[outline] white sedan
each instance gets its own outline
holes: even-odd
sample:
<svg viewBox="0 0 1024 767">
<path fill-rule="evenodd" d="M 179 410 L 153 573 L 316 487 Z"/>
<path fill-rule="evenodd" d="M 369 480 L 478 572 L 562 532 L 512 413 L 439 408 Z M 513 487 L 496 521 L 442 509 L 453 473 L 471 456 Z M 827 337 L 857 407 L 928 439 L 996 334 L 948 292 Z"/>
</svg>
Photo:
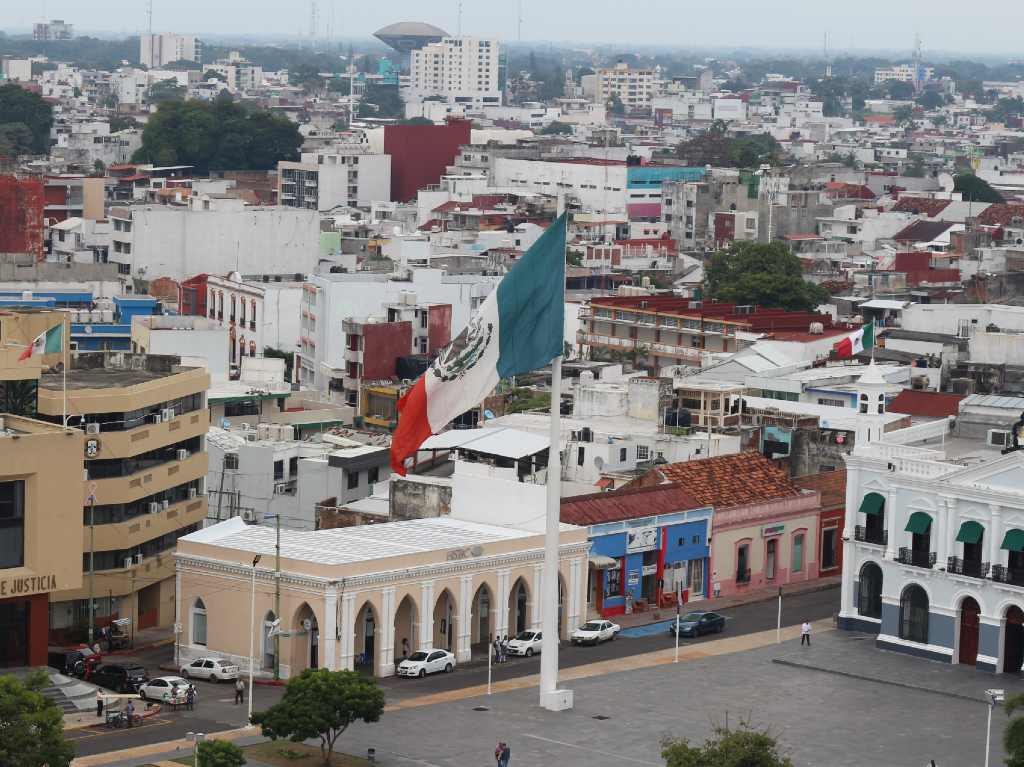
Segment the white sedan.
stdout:
<svg viewBox="0 0 1024 767">
<path fill-rule="evenodd" d="M 508 642 L 507 649 L 508 654 L 521 656 L 530 657 L 541 652 L 542 640 L 542 632 L 527 630 L 521 632 Z"/>
<path fill-rule="evenodd" d="M 571 643 L 576 644 L 591 644 L 595 645 L 607 640 L 613 640 L 621 629 L 619 625 L 607 620 L 587 621 L 587 623 L 573 631 L 571 635 Z"/>
<path fill-rule="evenodd" d="M 441 649 L 431 648 L 416 652 L 400 663 L 397 669 L 398 676 L 413 677 L 424 677 L 428 674 L 439 672 L 451 673 L 456 665 L 456 657 L 451 653 Z"/>
<path fill-rule="evenodd" d="M 205 657 L 196 659 L 190 663 L 181 667 L 180 672 L 185 678 L 205 679 L 215 681 L 228 681 L 237 679 L 239 675 L 239 667 L 232 662 L 222 659 Z"/>
<path fill-rule="evenodd" d="M 141 686 L 138 691 L 139 696 L 146 701 L 153 701 L 166 703 L 172 701 L 184 703 L 189 682 L 181 677 L 173 676 L 166 676 L 150 680 Z"/>
</svg>

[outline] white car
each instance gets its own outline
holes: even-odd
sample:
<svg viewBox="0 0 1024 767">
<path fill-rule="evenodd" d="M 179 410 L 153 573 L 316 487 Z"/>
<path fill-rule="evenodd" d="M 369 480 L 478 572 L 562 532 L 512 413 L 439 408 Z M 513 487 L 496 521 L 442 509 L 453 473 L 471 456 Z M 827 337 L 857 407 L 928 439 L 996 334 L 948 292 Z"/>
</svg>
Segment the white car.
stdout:
<svg viewBox="0 0 1024 767">
<path fill-rule="evenodd" d="M 239 667 L 230 661 L 216 658 L 203 657 L 181 667 L 180 674 L 187 679 L 192 678 L 216 681 L 228 681 L 237 679 L 239 675 Z"/>
<path fill-rule="evenodd" d="M 529 630 L 525 630 L 516 635 L 513 639 L 508 642 L 507 649 L 508 654 L 521 656 L 530 657 L 541 652 L 542 640 L 542 632 Z"/>
<path fill-rule="evenodd" d="M 614 639 L 621 629 L 619 625 L 607 620 L 594 620 L 586 623 L 572 632 L 570 641 L 574 644 L 591 644 L 596 645 L 601 642 Z"/>
<path fill-rule="evenodd" d="M 141 698 L 146 701 L 167 702 L 175 701 L 184 703 L 185 695 L 189 682 L 181 677 L 173 676 L 166 676 L 149 680 L 139 688 L 138 693 Z M 198 691 L 195 697 L 198 698 Z"/>
<path fill-rule="evenodd" d="M 417 651 L 399 664 L 397 671 L 398 676 L 413 677 L 423 677 L 429 674 L 439 672 L 451 673 L 456 665 L 456 657 L 451 653 L 441 649 L 432 648 L 424 650 Z"/>
</svg>

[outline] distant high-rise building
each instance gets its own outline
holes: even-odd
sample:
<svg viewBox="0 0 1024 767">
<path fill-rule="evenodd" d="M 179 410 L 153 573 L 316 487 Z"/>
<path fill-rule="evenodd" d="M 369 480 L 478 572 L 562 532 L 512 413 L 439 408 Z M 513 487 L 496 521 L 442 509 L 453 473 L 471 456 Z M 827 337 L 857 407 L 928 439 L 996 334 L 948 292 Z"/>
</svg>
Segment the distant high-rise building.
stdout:
<svg viewBox="0 0 1024 767">
<path fill-rule="evenodd" d="M 632 68 L 625 63 L 618 63 L 614 67 L 597 70 L 598 101 L 605 104 L 614 97 L 621 103 L 627 112 L 648 112 L 651 107 L 657 76 L 655 70 Z"/>
<path fill-rule="evenodd" d="M 33 28 L 33 39 L 46 41 L 53 40 L 71 40 L 74 36 L 73 25 L 65 23 L 63 20 L 56 19 L 49 22 L 36 23 Z"/>
<path fill-rule="evenodd" d="M 164 34 L 144 34 L 140 36 L 140 54 L 139 59 L 141 64 L 151 69 L 164 67 L 174 62 L 183 60 L 201 63 L 203 43 L 195 36 L 185 36 L 169 33 Z"/>
<path fill-rule="evenodd" d="M 475 107 L 500 105 L 502 100 L 501 85 L 502 62 L 499 43 L 494 40 L 485 40 L 469 37 L 445 37 L 439 42 L 428 44 L 410 53 L 410 101 L 420 101 L 429 97 L 442 97 L 449 103 Z"/>
</svg>

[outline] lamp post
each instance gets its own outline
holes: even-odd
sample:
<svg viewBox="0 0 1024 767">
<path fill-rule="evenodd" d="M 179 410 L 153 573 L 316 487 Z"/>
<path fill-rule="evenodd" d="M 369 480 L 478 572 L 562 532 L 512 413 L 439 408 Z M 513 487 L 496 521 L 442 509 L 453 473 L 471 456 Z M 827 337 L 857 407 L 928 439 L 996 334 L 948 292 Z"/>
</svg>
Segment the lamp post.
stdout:
<svg viewBox="0 0 1024 767">
<path fill-rule="evenodd" d="M 281 566 L 280 559 L 281 527 L 281 516 L 277 514 L 263 516 L 265 521 L 270 518 L 274 518 L 276 530 L 275 549 L 275 569 L 274 573 L 275 585 L 275 601 L 274 614 L 276 619 L 280 619 L 280 601 L 281 597 L 280 586 Z M 280 634 L 275 634 L 273 638 L 274 642 L 274 680 L 280 680 Z"/>
<path fill-rule="evenodd" d="M 189 732 L 185 735 L 188 740 L 193 742 L 193 763 L 194 767 L 199 767 L 198 752 L 199 743 L 205 739 L 205 733 Z"/>
<path fill-rule="evenodd" d="M 255 585 L 256 567 L 262 557 L 257 554 L 252 561 L 251 590 L 250 644 L 249 663 L 248 717 L 247 724 L 252 722 L 253 705 L 252 700 L 253 691 L 254 661 L 255 631 L 256 633 L 255 616 Z"/>
<path fill-rule="evenodd" d="M 986 737 L 985 756 L 984 763 L 985 767 L 989 767 L 990 761 L 990 749 L 992 712 L 996 705 L 1004 700 L 1006 692 L 1002 689 L 987 689 L 985 692 L 989 699 L 989 706 L 987 720 Z"/>
</svg>

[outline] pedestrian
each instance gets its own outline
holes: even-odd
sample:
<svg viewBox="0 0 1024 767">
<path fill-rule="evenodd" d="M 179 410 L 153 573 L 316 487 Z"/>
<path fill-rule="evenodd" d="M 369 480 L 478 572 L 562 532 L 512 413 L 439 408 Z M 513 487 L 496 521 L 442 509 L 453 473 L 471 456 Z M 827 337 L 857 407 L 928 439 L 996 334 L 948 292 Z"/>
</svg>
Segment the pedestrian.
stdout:
<svg viewBox="0 0 1024 767">
<path fill-rule="evenodd" d="M 402 659 L 405 660 L 407 659 L 410 651 L 410 646 L 409 642 L 407 638 L 402 638 Z"/>
<path fill-rule="evenodd" d="M 503 663 L 507 662 L 508 658 L 508 642 L 509 640 L 507 634 L 502 638 L 501 645 L 501 662 Z"/>
<path fill-rule="evenodd" d="M 510 747 L 504 741 L 499 741 L 494 751 L 497 767 L 507 767 L 510 759 Z"/>
<path fill-rule="evenodd" d="M 801 646 L 805 645 L 810 646 L 811 642 L 811 624 L 805 619 L 802 624 L 801 629 Z"/>
<path fill-rule="evenodd" d="M 134 706 L 130 699 L 128 701 L 125 710 L 126 721 L 127 727 L 133 727 L 134 710 Z"/>
<path fill-rule="evenodd" d="M 500 643 L 499 638 L 496 637 L 493 641 L 493 649 L 494 663 L 496 664 L 500 662 Z"/>
<path fill-rule="evenodd" d="M 235 684 L 235 695 L 234 702 L 236 705 L 244 703 L 244 685 L 241 678 L 237 678 Z"/>
<path fill-rule="evenodd" d="M 96 688 L 96 714 L 99 719 L 103 716 L 104 700 L 104 696 L 101 688 Z"/>
<path fill-rule="evenodd" d="M 195 687 L 191 684 L 189 684 L 186 693 L 186 704 L 187 710 L 193 710 L 195 701 L 196 692 Z"/>
</svg>

